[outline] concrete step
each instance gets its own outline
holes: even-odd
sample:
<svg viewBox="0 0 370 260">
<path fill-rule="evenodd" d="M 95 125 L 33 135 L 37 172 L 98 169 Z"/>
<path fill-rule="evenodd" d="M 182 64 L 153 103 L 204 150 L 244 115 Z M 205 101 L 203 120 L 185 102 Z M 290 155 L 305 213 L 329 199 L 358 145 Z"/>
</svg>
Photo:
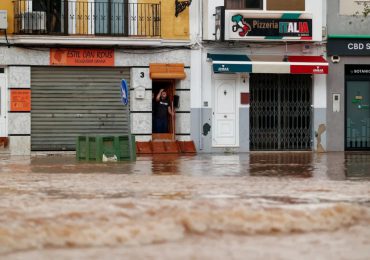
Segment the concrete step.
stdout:
<svg viewBox="0 0 370 260">
<path fill-rule="evenodd" d="M 157 154 L 195 154 L 196 150 L 195 145 L 193 141 L 183 142 L 185 141 L 173 141 L 167 140 L 163 141 L 155 140 L 157 141 L 141 142 L 136 142 L 136 151 L 138 155 Z"/>
</svg>

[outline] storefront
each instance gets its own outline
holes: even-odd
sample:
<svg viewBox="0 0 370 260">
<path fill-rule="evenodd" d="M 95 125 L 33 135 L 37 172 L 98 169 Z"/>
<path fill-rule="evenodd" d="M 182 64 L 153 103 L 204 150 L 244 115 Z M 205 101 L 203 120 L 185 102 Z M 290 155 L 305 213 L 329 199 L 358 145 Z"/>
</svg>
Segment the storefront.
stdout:
<svg viewBox="0 0 370 260">
<path fill-rule="evenodd" d="M 213 103 L 212 114 L 213 120 L 212 147 L 225 147 L 256 151 L 267 150 L 310 150 L 314 149 L 313 145 L 315 124 L 314 119 L 322 120 L 324 111 L 315 108 L 315 104 L 319 103 L 318 99 L 322 98 L 318 94 L 322 89 L 322 77 L 328 73 L 328 62 L 321 56 L 278 56 L 218 54 L 212 54 L 208 53 L 207 58 L 212 67 L 213 88 Z"/>
<path fill-rule="evenodd" d="M 228 152 L 233 153 L 255 151 L 326 151 L 326 76 L 328 72 L 328 64 L 323 40 L 324 16 L 324 2 L 317 0 L 281 4 L 276 1 L 221 1 L 206 0 L 203 9 L 203 46 L 202 53 L 193 52 L 201 60 L 202 66 L 194 70 L 201 78 L 202 86 L 199 92 L 199 110 L 194 110 L 193 125 L 200 124 L 199 148 L 205 152 Z"/>
<path fill-rule="evenodd" d="M 75 151 L 76 136 L 89 134 L 96 135 L 131 134 L 135 135 L 137 141 L 147 141 L 152 139 L 152 102 L 153 88 L 163 87 L 157 82 L 165 79 L 151 79 L 150 64 L 181 64 L 182 75 L 190 75 L 188 50 L 181 50 L 162 49 L 158 52 L 154 50 L 150 55 L 142 54 L 140 50 L 123 51 L 119 49 L 93 48 L 62 48 L 24 49 L 15 47 L 10 49 L 0 48 L 0 52 L 3 56 L 4 71 L 0 69 L 0 83 L 1 89 L 6 95 L 1 94 L 1 134 L 9 140 L 8 153 L 16 155 L 26 155 L 33 151 Z M 172 90 L 174 94 L 178 96 L 181 101 L 178 105 L 174 135 L 177 140 L 190 140 L 190 82 L 188 78 L 173 80 Z M 122 93 L 123 79 L 127 86 L 127 93 Z"/>
<path fill-rule="evenodd" d="M 330 127 L 329 137 L 330 143 L 328 148 L 332 151 L 341 151 L 346 150 L 350 151 L 363 150 L 370 150 L 370 39 L 362 38 L 350 38 L 338 37 L 332 36 L 328 42 L 328 53 L 331 57 L 330 68 L 331 72 L 328 78 L 328 101 L 329 105 L 328 114 L 328 128 Z"/>
</svg>

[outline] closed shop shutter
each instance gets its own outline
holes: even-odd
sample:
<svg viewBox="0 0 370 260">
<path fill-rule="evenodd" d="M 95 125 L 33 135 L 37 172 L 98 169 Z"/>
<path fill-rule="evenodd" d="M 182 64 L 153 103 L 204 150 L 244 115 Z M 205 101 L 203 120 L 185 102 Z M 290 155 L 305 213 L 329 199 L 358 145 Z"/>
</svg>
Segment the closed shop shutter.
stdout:
<svg viewBox="0 0 370 260">
<path fill-rule="evenodd" d="M 70 67 L 66 68 L 46 67 L 33 67 L 31 77 L 32 108 L 31 117 L 31 149 L 34 151 L 71 151 L 75 150 L 76 137 L 80 135 L 94 135 L 127 134 L 129 131 L 129 106 L 124 106 L 121 102 L 120 89 L 121 80 L 126 79 L 129 85 L 130 73 L 130 68 L 78 68 Z"/>
</svg>

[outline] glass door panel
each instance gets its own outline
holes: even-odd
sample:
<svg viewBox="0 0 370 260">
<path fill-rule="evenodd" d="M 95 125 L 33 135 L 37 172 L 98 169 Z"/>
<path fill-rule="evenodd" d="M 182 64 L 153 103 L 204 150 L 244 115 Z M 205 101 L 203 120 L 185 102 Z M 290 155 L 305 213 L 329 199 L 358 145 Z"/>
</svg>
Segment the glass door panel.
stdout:
<svg viewBox="0 0 370 260">
<path fill-rule="evenodd" d="M 359 150 L 370 149 L 370 85 L 370 81 L 347 81 L 346 96 L 346 148 L 350 150 Z"/>
</svg>

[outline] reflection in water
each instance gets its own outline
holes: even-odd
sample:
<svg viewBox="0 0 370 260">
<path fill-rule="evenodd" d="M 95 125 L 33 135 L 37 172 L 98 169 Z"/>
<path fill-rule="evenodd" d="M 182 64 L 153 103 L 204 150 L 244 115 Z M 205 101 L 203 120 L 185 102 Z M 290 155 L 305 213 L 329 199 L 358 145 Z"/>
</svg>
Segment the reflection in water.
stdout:
<svg viewBox="0 0 370 260">
<path fill-rule="evenodd" d="M 41 156 L 29 158 L 30 157 L 2 157 L 0 161 L 0 173 L 12 172 L 25 173 L 31 172 L 36 173 L 84 173 L 88 174 L 95 173 L 123 174 L 166 175 L 207 176 L 238 176 L 271 177 L 309 178 L 339 180 L 352 179 L 360 180 L 370 178 L 370 153 L 335 153 L 317 154 L 309 152 L 266 153 L 262 152 L 255 153 L 232 155 L 211 155 L 207 154 L 192 156 L 194 155 L 180 157 L 176 155 L 169 154 L 139 157 L 137 162 L 102 163 L 88 162 L 76 162 L 74 156 Z"/>
<path fill-rule="evenodd" d="M 346 177 L 349 179 L 369 179 L 370 177 L 370 153 L 349 153 L 345 154 L 345 167 Z"/>
<path fill-rule="evenodd" d="M 181 166 L 181 161 L 178 155 L 172 154 L 168 154 L 164 155 L 154 155 L 152 158 L 152 166 L 151 171 L 152 169 L 152 174 L 161 175 L 174 175 L 179 174 Z"/>
<path fill-rule="evenodd" d="M 303 153 L 258 153 L 250 155 L 250 172 L 251 176 L 268 176 L 281 177 L 285 176 L 296 177 L 308 178 L 312 177 L 313 173 L 313 168 L 314 160 L 313 153 L 301 152 Z M 319 164 L 319 161 L 314 163 Z"/>
</svg>

